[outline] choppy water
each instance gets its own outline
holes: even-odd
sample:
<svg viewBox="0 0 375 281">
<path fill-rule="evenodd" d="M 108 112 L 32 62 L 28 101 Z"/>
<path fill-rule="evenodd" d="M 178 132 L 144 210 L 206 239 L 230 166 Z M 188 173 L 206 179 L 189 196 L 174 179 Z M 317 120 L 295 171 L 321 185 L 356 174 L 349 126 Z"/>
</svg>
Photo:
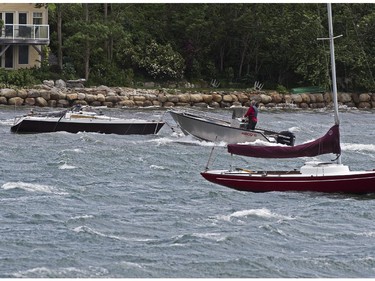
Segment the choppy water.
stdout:
<svg viewBox="0 0 375 281">
<path fill-rule="evenodd" d="M 27 108 L 15 110 L 3 106 L 0 110 L 0 159 L 1 163 L 0 196 L 0 277 L 103 277 L 131 278 L 136 277 L 172 277 L 176 278 L 221 277 L 375 277 L 375 196 L 330 195 L 317 193 L 246 193 L 232 190 L 205 181 L 199 174 L 206 165 L 213 143 L 197 141 L 165 126 L 157 136 L 124 136 L 89 133 L 70 134 L 62 132 L 56 133 L 21 135 L 11 134 L 10 129 L 14 116 L 26 113 Z M 375 169 L 375 117 L 373 111 L 341 111 L 342 161 L 354 169 Z M 300 143 L 323 135 L 333 122 L 332 112 L 275 111 L 260 113 L 259 126 L 277 130 L 292 129 Z M 295 161 L 238 158 L 236 165 L 253 169 L 299 167 L 306 159 Z M 121 117 L 156 118 L 164 114 L 162 110 L 130 110 L 111 109 L 105 113 Z M 213 168 L 229 168 L 229 158 L 223 144 L 214 150 Z M 218 110 L 214 113 L 230 115 L 228 111 Z M 169 124 L 174 124 L 170 116 L 164 115 Z"/>
</svg>

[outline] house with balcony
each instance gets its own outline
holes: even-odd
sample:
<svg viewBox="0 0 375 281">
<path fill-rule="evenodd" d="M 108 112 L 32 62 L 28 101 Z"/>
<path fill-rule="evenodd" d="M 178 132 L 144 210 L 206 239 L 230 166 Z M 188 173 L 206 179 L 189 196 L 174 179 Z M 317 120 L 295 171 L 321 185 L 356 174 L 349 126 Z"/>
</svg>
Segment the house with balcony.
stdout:
<svg viewBox="0 0 375 281">
<path fill-rule="evenodd" d="M 49 45 L 48 9 L 45 7 L 36 7 L 36 3 L 0 3 L 0 68 L 11 69 L 28 68 L 36 66 L 39 67 L 42 60 L 42 45 Z"/>
</svg>

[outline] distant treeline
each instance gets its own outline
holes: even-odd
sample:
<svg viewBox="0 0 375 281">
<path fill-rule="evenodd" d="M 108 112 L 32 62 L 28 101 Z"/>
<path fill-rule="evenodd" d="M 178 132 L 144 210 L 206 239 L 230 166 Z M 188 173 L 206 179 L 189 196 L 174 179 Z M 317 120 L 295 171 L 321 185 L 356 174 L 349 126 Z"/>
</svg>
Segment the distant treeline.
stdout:
<svg viewBox="0 0 375 281">
<path fill-rule="evenodd" d="M 256 80 L 263 84 L 266 89 L 289 89 L 294 87 L 320 85 L 328 88 L 330 71 L 329 42 L 317 38 L 328 38 L 327 7 L 322 3 L 243 3 L 222 3 L 218 4 L 202 3 L 155 3 L 62 3 L 48 4 L 51 39 L 47 57 L 55 57 L 54 61 L 49 60 L 48 70 L 68 79 L 86 78 L 90 85 L 101 84 L 112 86 L 130 86 L 136 81 L 177 81 L 186 80 L 193 83 L 201 81 L 216 81 L 211 86 L 220 88 L 233 87 L 252 87 Z M 334 34 L 343 36 L 335 40 L 337 73 L 339 90 L 348 92 L 355 91 L 370 91 L 375 89 L 373 74 L 375 70 L 375 5 L 370 3 L 344 3 L 332 5 L 333 12 Z"/>
</svg>

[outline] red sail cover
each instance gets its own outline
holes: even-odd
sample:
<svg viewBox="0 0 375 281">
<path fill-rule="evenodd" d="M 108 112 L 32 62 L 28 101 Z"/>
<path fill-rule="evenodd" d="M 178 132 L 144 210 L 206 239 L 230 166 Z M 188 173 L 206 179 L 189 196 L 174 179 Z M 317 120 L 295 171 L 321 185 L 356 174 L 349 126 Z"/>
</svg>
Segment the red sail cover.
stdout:
<svg viewBox="0 0 375 281">
<path fill-rule="evenodd" d="M 337 154 L 341 154 L 340 140 L 339 129 L 339 125 L 335 125 L 329 129 L 329 130 L 323 137 L 307 143 L 291 147 L 292 146 L 259 146 L 255 145 L 235 144 L 228 144 L 228 153 L 252 157 L 263 158 L 286 158 L 309 157 L 325 154 L 332 153 Z"/>
</svg>

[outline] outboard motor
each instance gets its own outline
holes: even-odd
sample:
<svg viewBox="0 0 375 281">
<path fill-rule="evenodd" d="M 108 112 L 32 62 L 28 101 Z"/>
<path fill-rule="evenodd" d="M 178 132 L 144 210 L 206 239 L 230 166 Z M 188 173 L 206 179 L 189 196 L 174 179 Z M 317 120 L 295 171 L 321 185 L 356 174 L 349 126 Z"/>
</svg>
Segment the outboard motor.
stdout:
<svg viewBox="0 0 375 281">
<path fill-rule="evenodd" d="M 285 144 L 289 146 L 294 146 L 295 142 L 295 135 L 291 132 L 287 131 L 283 131 L 279 133 L 277 137 L 276 142 L 281 144 Z"/>
</svg>

